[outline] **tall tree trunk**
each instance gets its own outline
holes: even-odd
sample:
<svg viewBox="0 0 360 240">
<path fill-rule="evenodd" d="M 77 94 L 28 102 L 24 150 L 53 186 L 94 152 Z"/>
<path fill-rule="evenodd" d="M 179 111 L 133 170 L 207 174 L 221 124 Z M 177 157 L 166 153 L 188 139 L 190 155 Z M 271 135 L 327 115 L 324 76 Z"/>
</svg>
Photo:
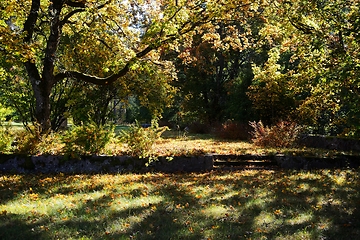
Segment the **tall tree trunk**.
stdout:
<svg viewBox="0 0 360 240">
<path fill-rule="evenodd" d="M 36 102 L 35 111 L 35 115 L 37 123 L 39 124 L 41 128 L 41 132 L 44 133 L 48 132 L 51 128 L 50 111 L 50 100 L 51 88 L 47 86 L 40 86 L 47 82 L 44 82 L 44 81 L 39 84 L 35 83 L 37 82 L 31 84 L 33 84 L 33 89 Z"/>
<path fill-rule="evenodd" d="M 50 34 L 47 42 L 43 64 L 42 75 L 40 75 L 39 71 L 34 61 L 28 60 L 25 64 L 29 79 L 31 83 L 35 98 L 36 103 L 35 110 L 35 121 L 39 124 L 41 133 L 48 132 L 51 128 L 51 124 L 50 115 L 51 111 L 50 102 L 50 98 L 51 90 L 56 81 L 54 74 L 54 68 L 56 53 L 59 44 L 61 33 L 61 28 L 63 24 L 60 20 L 60 16 L 64 1 L 62 0 L 52 0 L 49 8 L 50 22 Z M 40 0 L 33 0 L 29 15 L 24 25 L 24 31 L 28 32 L 24 40 L 25 43 L 31 43 L 33 35 L 34 28 L 38 17 L 38 13 L 40 9 Z"/>
<path fill-rule="evenodd" d="M 35 119 L 39 124 L 41 128 L 40 131 L 43 133 L 49 130 L 51 126 L 49 119 L 50 119 L 50 90 L 40 75 L 34 60 L 28 60 L 25 64 L 25 66 L 34 94 L 36 100 L 35 113 Z M 31 8 L 27 19 L 24 24 L 24 32 L 26 32 L 26 35 L 24 39 L 24 43 L 31 43 L 33 35 L 35 25 L 38 17 L 38 13 L 40 8 L 40 0 L 32 0 Z"/>
<path fill-rule="evenodd" d="M 41 129 L 41 133 L 45 133 L 51 128 L 50 117 L 50 101 L 51 85 L 40 77 L 39 73 L 34 63 L 27 61 L 25 65 L 32 88 L 34 93 L 35 99 L 35 117 L 34 115 L 36 121 L 39 125 Z"/>
</svg>

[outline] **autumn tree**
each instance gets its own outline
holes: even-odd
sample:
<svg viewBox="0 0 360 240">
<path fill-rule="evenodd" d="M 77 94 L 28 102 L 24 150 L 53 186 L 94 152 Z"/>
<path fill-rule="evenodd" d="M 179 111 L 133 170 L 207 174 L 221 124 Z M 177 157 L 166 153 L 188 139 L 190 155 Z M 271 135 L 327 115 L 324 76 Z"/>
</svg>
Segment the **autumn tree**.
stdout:
<svg viewBox="0 0 360 240">
<path fill-rule="evenodd" d="M 12 67 L 1 66 L 7 74 L 13 66 L 26 72 L 26 78 L 30 84 L 34 98 L 34 118 L 40 124 L 42 133 L 48 131 L 51 127 L 50 117 L 51 111 L 51 93 L 55 85 L 68 78 L 78 81 L 99 85 L 111 85 L 116 83 L 127 90 L 126 81 L 120 82 L 129 72 L 136 72 L 142 61 L 149 62 L 167 67 L 165 62 L 160 64 L 158 50 L 170 46 L 175 48 L 177 41 L 183 40 L 185 35 L 211 20 L 220 16 L 224 18 L 235 17 L 237 12 L 249 7 L 249 2 L 239 3 L 231 0 L 218 3 L 203 1 L 148 1 L 144 0 L 122 1 L 109 0 L 105 1 L 46 0 L 17 1 L 12 0 L 0 2 L 0 54 Z M 141 83 L 136 86 L 141 88 Z"/>
<path fill-rule="evenodd" d="M 294 103 L 293 107 L 285 112 L 298 121 L 314 126 L 323 132 L 352 134 L 359 131 L 359 125 L 356 121 L 360 115 L 356 106 L 359 102 L 359 64 L 360 60 L 359 49 L 359 2 L 343 0 L 329 1 L 308 1 L 298 0 L 296 1 L 273 1 L 263 6 L 267 22 L 261 32 L 262 41 L 272 48 L 268 62 L 264 65 L 255 65 L 257 84 L 256 89 L 258 94 L 253 95 L 254 99 L 264 104 L 258 106 L 266 106 L 266 98 L 260 95 L 269 92 L 277 92 L 276 98 L 271 98 L 271 103 L 277 102 L 279 106 L 289 101 L 283 101 L 280 97 L 284 97 Z M 281 115 L 283 110 L 279 109 L 275 114 Z"/>
<path fill-rule="evenodd" d="M 178 57 L 177 66 L 179 71 L 177 84 L 180 86 L 180 92 L 183 97 L 182 104 L 183 109 L 195 117 L 194 121 L 199 121 L 207 123 L 218 123 L 230 118 L 244 119 L 244 115 L 249 115 L 247 111 L 242 111 L 246 108 L 244 102 L 248 102 L 247 97 L 244 93 L 252 77 L 251 68 L 251 62 L 256 61 L 256 56 L 260 55 L 256 51 L 257 32 L 263 22 L 260 17 L 262 12 L 258 9 L 249 10 L 246 12 L 242 12 L 241 16 L 231 21 L 215 21 L 211 23 L 216 27 L 206 29 L 193 35 L 192 45 L 184 49 Z M 235 96 L 241 95 L 242 100 Z"/>
</svg>

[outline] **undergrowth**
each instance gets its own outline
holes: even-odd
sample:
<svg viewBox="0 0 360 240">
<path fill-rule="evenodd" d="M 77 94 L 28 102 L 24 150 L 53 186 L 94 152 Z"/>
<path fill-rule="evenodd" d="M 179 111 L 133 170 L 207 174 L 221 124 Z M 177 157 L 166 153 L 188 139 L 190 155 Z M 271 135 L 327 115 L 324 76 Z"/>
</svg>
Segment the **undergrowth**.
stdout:
<svg viewBox="0 0 360 240">
<path fill-rule="evenodd" d="M 256 145 L 262 147 L 284 148 L 295 147 L 298 138 L 301 132 L 302 128 L 297 124 L 293 122 L 280 121 L 276 125 L 269 127 L 264 125 L 261 121 L 257 122 L 253 121 L 248 124 L 253 128 L 252 135 L 252 142 Z"/>
<path fill-rule="evenodd" d="M 97 125 L 94 123 L 88 123 L 80 126 L 76 126 L 65 132 L 62 138 L 64 144 L 63 151 L 66 154 L 70 154 L 72 157 L 81 155 L 100 154 L 105 149 L 106 145 L 110 142 L 114 135 L 114 126 L 109 126 Z"/>
<path fill-rule="evenodd" d="M 137 122 L 133 125 L 127 130 L 121 132 L 121 141 L 127 144 L 129 149 L 130 155 L 134 156 L 143 157 L 149 157 L 152 153 L 152 148 L 156 141 L 160 139 L 161 134 L 169 128 L 165 127 L 159 127 L 157 120 L 153 120 L 150 127 L 144 128 Z"/>
</svg>

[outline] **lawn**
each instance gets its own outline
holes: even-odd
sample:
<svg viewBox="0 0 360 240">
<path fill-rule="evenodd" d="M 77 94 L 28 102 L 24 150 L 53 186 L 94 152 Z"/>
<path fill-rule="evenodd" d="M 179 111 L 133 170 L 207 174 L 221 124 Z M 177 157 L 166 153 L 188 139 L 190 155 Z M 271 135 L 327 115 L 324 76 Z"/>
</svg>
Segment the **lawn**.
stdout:
<svg viewBox="0 0 360 240">
<path fill-rule="evenodd" d="M 206 173 L 174 174 L 149 173 L 145 174 L 89 175 L 0 175 L 0 239 L 360 239 L 360 170 L 343 170 L 291 171 L 248 170 L 231 172 L 223 171 L 214 171 Z"/>
</svg>

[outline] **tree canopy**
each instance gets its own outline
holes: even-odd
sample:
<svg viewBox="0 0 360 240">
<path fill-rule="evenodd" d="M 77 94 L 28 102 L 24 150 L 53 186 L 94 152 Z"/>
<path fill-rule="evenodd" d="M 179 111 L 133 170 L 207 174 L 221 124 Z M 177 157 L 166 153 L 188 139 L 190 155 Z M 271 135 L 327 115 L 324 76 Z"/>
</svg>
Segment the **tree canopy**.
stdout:
<svg viewBox="0 0 360 240">
<path fill-rule="evenodd" d="M 11 0 L 0 2 L 0 78 L 3 88 L 0 96 L 17 110 L 24 109 L 22 118 L 36 121 L 44 132 L 63 120 L 69 112 L 75 116 L 83 116 L 84 112 L 102 105 L 106 106 L 113 98 L 124 99 L 130 95 L 136 95 L 138 99 L 156 114 L 161 113 L 163 107 L 168 105 L 176 87 L 180 90 L 178 96 L 188 109 L 207 121 L 225 120 L 221 117 L 246 119 L 235 112 L 262 119 L 266 122 L 273 123 L 281 119 L 288 119 L 322 128 L 334 133 L 354 134 L 359 131 L 359 81 L 360 57 L 359 52 L 360 4 L 357 0 L 313 1 L 272 1 L 224 0 L 218 1 L 196 0 L 129 0 L 125 1 L 109 0 L 96 1 L 92 0 Z M 85 99 L 93 99 L 93 103 L 87 103 Z M 106 113 L 99 107 L 96 112 Z"/>
<path fill-rule="evenodd" d="M 271 47 L 267 63 L 263 66 L 255 66 L 255 83 L 262 85 L 261 89 L 255 85 L 254 89 L 261 90 L 254 94 L 253 97 L 260 107 L 260 102 L 265 103 L 259 97 L 264 95 L 268 91 L 272 91 L 278 100 L 277 112 L 287 108 L 287 114 L 298 121 L 319 126 L 327 125 L 327 128 L 333 128 L 334 133 L 346 132 L 346 128 L 358 128 L 358 124 L 359 112 L 356 106 L 359 102 L 359 69 L 360 65 L 359 44 L 360 37 L 359 32 L 359 2 L 342 0 L 332 1 L 298 1 L 290 2 L 284 1 L 274 1 L 269 4 L 264 13 L 268 16 L 267 22 L 261 32 L 262 39 Z"/>
<path fill-rule="evenodd" d="M 64 79 L 69 78 L 98 85 L 110 85 L 123 78 L 131 71 L 136 71 L 143 60 L 155 63 L 159 61 L 159 52 L 154 50 L 164 49 L 169 46 L 176 47 L 177 42 L 185 39 L 185 35 L 221 16 L 229 17 L 225 14 L 240 9 L 243 5 L 236 5 L 232 1 L 221 3 L 190 1 L 146 1 L 142 0 L 126 1 L 84 1 L 54 0 L 48 1 L 38 0 L 8 1 L 0 3 L 1 14 L 0 31 L 1 36 L 0 43 L 1 53 L 11 67 L 17 64 L 22 65 L 26 77 L 29 81 L 35 98 L 34 117 L 43 130 L 47 131 L 51 127 L 50 120 L 50 97 L 53 87 Z M 244 3 L 245 8 L 250 3 Z M 121 86 L 126 88 L 127 84 Z"/>
</svg>

